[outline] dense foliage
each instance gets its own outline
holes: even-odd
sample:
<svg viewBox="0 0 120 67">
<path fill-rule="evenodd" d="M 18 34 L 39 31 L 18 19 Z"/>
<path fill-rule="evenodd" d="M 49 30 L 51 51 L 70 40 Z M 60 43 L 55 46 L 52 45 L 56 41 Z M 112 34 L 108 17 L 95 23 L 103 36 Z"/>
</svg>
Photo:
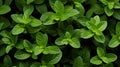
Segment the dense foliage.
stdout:
<svg viewBox="0 0 120 67">
<path fill-rule="evenodd" d="M 120 4 L 119 0 L 0 0 L 0 67 L 120 67 L 120 45 L 119 47 L 120 41 Z"/>
</svg>

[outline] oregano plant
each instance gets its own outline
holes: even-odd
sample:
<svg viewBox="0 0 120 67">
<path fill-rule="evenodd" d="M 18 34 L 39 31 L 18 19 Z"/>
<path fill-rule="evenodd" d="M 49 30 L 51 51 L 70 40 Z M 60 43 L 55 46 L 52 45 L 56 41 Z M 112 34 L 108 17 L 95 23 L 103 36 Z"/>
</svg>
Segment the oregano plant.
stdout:
<svg viewBox="0 0 120 67">
<path fill-rule="evenodd" d="M 0 67 L 120 67 L 120 58 L 119 51 L 120 45 L 119 47 L 120 41 L 120 0 L 0 0 Z"/>
</svg>

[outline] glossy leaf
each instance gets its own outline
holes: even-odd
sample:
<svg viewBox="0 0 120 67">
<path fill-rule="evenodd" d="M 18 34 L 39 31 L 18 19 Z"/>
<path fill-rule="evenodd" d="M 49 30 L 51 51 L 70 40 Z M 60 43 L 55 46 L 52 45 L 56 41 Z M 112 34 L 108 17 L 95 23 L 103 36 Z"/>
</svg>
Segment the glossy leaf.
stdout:
<svg viewBox="0 0 120 67">
<path fill-rule="evenodd" d="M 81 28 L 80 33 L 81 38 L 87 39 L 92 37 L 94 35 L 92 31 L 84 29 L 82 29 Z"/>
<path fill-rule="evenodd" d="M 101 43 L 104 43 L 105 42 L 105 38 L 104 34 L 100 35 L 95 35 L 94 38 L 95 40 Z"/>
<path fill-rule="evenodd" d="M 23 33 L 25 29 L 20 25 L 15 25 L 11 32 L 12 32 L 13 35 L 17 35 Z"/>
<path fill-rule="evenodd" d="M 100 56 L 100 58 L 105 56 L 105 50 L 103 48 L 99 47 L 97 47 L 97 53 L 99 58 Z"/>
<path fill-rule="evenodd" d="M 97 57 L 99 56 L 95 56 L 91 58 L 90 62 L 93 64 L 98 65 L 102 64 L 102 61 Z"/>
<path fill-rule="evenodd" d="M 117 37 L 118 36 L 113 36 L 111 40 L 109 42 L 108 46 L 112 48 L 113 48 L 117 47 L 120 43 Z"/>
<path fill-rule="evenodd" d="M 117 58 L 117 56 L 116 55 L 112 53 L 109 53 L 104 56 L 106 57 L 102 57 L 102 59 L 105 63 L 109 63 L 114 62 Z"/>
<path fill-rule="evenodd" d="M 108 15 L 106 16 L 112 16 L 114 12 L 114 10 L 112 9 L 110 9 L 107 7 L 104 8 L 106 14 Z"/>
<path fill-rule="evenodd" d="M 38 46 L 37 46 L 33 48 L 34 54 L 34 55 L 38 55 L 42 53 L 44 49 L 42 47 Z"/>
<path fill-rule="evenodd" d="M 15 58 L 20 60 L 24 60 L 30 57 L 30 54 L 24 51 L 20 50 L 16 51 L 16 53 L 14 55 Z"/>
<path fill-rule="evenodd" d="M 48 37 L 47 34 L 44 34 L 40 32 L 39 31 L 36 35 L 36 43 L 40 46 L 44 48 L 45 47 L 46 47 L 48 41 Z"/>
<path fill-rule="evenodd" d="M 61 51 L 60 50 L 57 46 L 49 46 L 45 48 L 43 52 L 43 54 L 57 54 Z"/>
</svg>

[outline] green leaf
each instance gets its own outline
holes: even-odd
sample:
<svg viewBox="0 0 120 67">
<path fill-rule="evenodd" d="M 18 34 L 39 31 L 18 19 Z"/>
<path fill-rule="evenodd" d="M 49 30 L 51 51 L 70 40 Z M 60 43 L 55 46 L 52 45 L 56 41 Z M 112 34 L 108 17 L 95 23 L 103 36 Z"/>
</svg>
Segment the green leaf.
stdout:
<svg viewBox="0 0 120 67">
<path fill-rule="evenodd" d="M 63 21 L 75 15 L 79 14 L 79 13 L 75 8 L 74 10 L 71 6 L 67 6 L 69 7 L 66 7 L 64 13 L 62 13 L 61 20 L 62 21 Z"/>
<path fill-rule="evenodd" d="M 9 55 L 7 55 L 5 56 L 3 61 L 5 66 L 7 67 L 11 67 L 12 65 L 12 61 Z"/>
<path fill-rule="evenodd" d="M 53 8 L 56 13 L 64 13 L 64 5 L 61 1 L 57 0 L 56 1 Z"/>
<path fill-rule="evenodd" d="M 114 15 L 113 13 L 113 17 L 119 20 L 120 20 L 120 10 L 115 10 Z"/>
<path fill-rule="evenodd" d="M 64 38 L 69 39 L 71 38 L 71 34 L 68 32 L 66 32 Z"/>
<path fill-rule="evenodd" d="M 90 18 L 93 14 L 94 10 L 93 9 L 89 9 L 86 13 L 86 17 Z"/>
<path fill-rule="evenodd" d="M 18 49 L 24 49 L 23 40 L 21 40 L 15 44 L 15 47 Z"/>
<path fill-rule="evenodd" d="M 43 48 L 39 46 L 35 46 L 33 49 L 34 53 L 34 55 L 38 55 L 42 53 L 44 49 Z"/>
<path fill-rule="evenodd" d="M 103 31 L 106 29 L 107 25 L 107 21 L 101 21 L 98 25 L 98 30 Z"/>
<path fill-rule="evenodd" d="M 23 7 L 24 14 L 25 18 L 29 17 L 33 12 L 34 11 L 34 7 L 31 5 L 27 5 Z"/>
<path fill-rule="evenodd" d="M 0 23 L 1 21 L 0 26 L 0 30 L 7 28 L 10 24 L 9 20 L 7 18 L 0 16 Z"/>
<path fill-rule="evenodd" d="M 93 33 L 97 35 L 101 35 L 103 33 L 101 31 L 97 29 L 97 25 L 94 25 L 99 23 L 95 23 L 97 22 L 93 19 L 92 19 L 86 23 L 87 28 L 93 32 Z"/>
<path fill-rule="evenodd" d="M 116 9 L 120 9 L 120 3 L 118 2 L 114 4 L 114 8 Z"/>
<path fill-rule="evenodd" d="M 97 65 L 98 65 L 102 64 L 102 61 L 97 57 L 99 56 L 95 56 L 90 59 L 90 63 Z"/>
<path fill-rule="evenodd" d="M 41 21 L 43 21 L 43 24 L 46 25 L 51 25 L 56 23 L 54 20 L 58 21 L 60 19 L 58 15 L 52 12 L 46 12 L 45 14 L 44 12 L 40 18 Z"/>
<path fill-rule="evenodd" d="M 116 33 L 119 37 L 120 35 L 120 22 L 117 22 L 116 27 Z"/>
<path fill-rule="evenodd" d="M 11 4 L 13 0 L 5 0 L 4 3 L 6 5 L 10 5 Z"/>
<path fill-rule="evenodd" d="M 41 4 L 45 1 L 43 0 L 34 0 L 34 3 L 37 4 Z"/>
<path fill-rule="evenodd" d="M 24 47 L 26 51 L 32 53 L 33 51 L 32 50 L 33 46 L 32 45 L 28 40 L 24 40 L 23 43 Z"/>
<path fill-rule="evenodd" d="M 93 5 L 91 9 L 93 9 L 93 12 L 96 14 L 103 14 L 104 13 L 104 9 L 103 6 L 100 6 L 102 5 L 97 3 Z"/>
<path fill-rule="evenodd" d="M 34 63 L 29 66 L 31 67 L 40 67 L 40 63 L 36 62 L 34 62 Z"/>
<path fill-rule="evenodd" d="M 2 38 L 2 41 L 6 44 L 11 44 L 11 43 L 10 39 L 5 37 L 6 38 Z"/>
<path fill-rule="evenodd" d="M 13 46 L 12 48 L 12 45 L 8 45 L 6 48 L 6 53 L 7 53 L 11 52 L 9 51 L 12 50 Z"/>
<path fill-rule="evenodd" d="M 15 52 L 14 57 L 19 60 L 24 60 L 30 57 L 30 54 L 22 50 L 19 50 Z"/>
<path fill-rule="evenodd" d="M 105 56 L 105 50 L 103 48 L 99 47 L 97 47 L 97 54 L 99 58 L 100 56 L 100 58 L 104 56 Z"/>
<path fill-rule="evenodd" d="M 35 1 L 33 0 L 27 0 L 27 4 L 29 4 Z"/>
<path fill-rule="evenodd" d="M 80 34 L 81 38 L 87 39 L 92 37 L 94 35 L 92 31 L 85 29 L 80 29 Z"/>
<path fill-rule="evenodd" d="M 117 56 L 116 55 L 112 53 L 109 53 L 105 55 L 106 56 L 101 58 L 105 63 L 109 63 L 113 62 L 117 60 Z"/>
<path fill-rule="evenodd" d="M 105 42 L 105 38 L 104 34 L 100 35 L 95 35 L 94 38 L 97 42 L 104 43 Z"/>
<path fill-rule="evenodd" d="M 107 7 L 104 8 L 106 14 L 108 15 L 106 16 L 112 16 L 114 12 L 114 10 L 112 9 L 110 9 Z"/>
<path fill-rule="evenodd" d="M 62 45 L 66 44 L 67 46 L 68 43 L 66 38 L 65 40 L 63 36 L 62 36 L 60 37 L 55 40 L 55 44 L 58 45 Z"/>
<path fill-rule="evenodd" d="M 46 47 L 48 41 L 48 37 L 47 34 L 44 34 L 40 32 L 39 31 L 36 35 L 36 41 L 37 45 L 38 45 L 44 48 L 45 47 Z"/>
<path fill-rule="evenodd" d="M 75 8 L 79 11 L 80 15 L 80 16 L 84 16 L 85 10 L 82 4 L 78 2 L 74 2 L 75 4 Z"/>
<path fill-rule="evenodd" d="M 108 2 L 108 7 L 109 9 L 113 9 L 115 3 L 113 2 Z"/>
<path fill-rule="evenodd" d="M 33 27 L 37 27 L 41 25 L 42 23 L 39 19 L 33 18 L 32 19 L 30 23 L 31 26 Z"/>
<path fill-rule="evenodd" d="M 108 45 L 110 48 L 114 48 L 118 46 L 120 43 L 120 41 L 119 41 L 117 36 L 113 36 L 111 40 L 110 40 Z"/>
<path fill-rule="evenodd" d="M 41 14 L 47 13 L 47 9 L 48 11 L 47 6 L 48 5 L 42 4 L 44 5 L 37 5 L 35 6 L 38 12 Z"/>
<path fill-rule="evenodd" d="M 72 38 L 72 39 L 68 41 L 70 45 L 74 48 L 80 48 L 80 40 L 76 38 Z"/>
<path fill-rule="evenodd" d="M 11 32 L 12 32 L 13 35 L 17 35 L 23 33 L 25 29 L 25 27 L 24 29 L 21 25 L 17 24 L 18 25 L 15 25 Z"/>
<path fill-rule="evenodd" d="M 49 46 L 45 48 L 43 52 L 43 54 L 57 54 L 61 51 L 60 50 L 57 46 Z"/>
<path fill-rule="evenodd" d="M 93 24 L 97 26 L 100 22 L 100 18 L 97 14 L 95 17 L 94 15 L 94 20 L 92 19 L 90 20 L 92 24 L 94 22 L 96 24 Z"/>
<path fill-rule="evenodd" d="M 78 57 L 74 59 L 73 66 L 74 67 L 84 67 L 84 65 L 83 60 L 81 56 L 78 56 Z"/>
<path fill-rule="evenodd" d="M 31 22 L 31 19 L 22 15 L 23 14 L 12 14 L 11 17 L 16 23 L 29 24 L 27 23 Z"/>
<path fill-rule="evenodd" d="M 43 55 L 42 60 L 44 60 L 46 63 L 51 64 L 56 64 L 61 60 L 62 56 L 62 53 L 61 50 L 59 54 L 53 54 Z"/>
<path fill-rule="evenodd" d="M 5 48 L 7 48 L 3 45 L 1 46 L 0 44 L 0 57 L 4 55 L 5 53 Z"/>
<path fill-rule="evenodd" d="M 99 0 L 105 5 L 107 5 L 108 1 L 106 0 Z"/>
<path fill-rule="evenodd" d="M 4 3 L 2 2 L 4 1 L 0 0 L 0 6 Z"/>
<path fill-rule="evenodd" d="M 1 11 L 0 9 L 0 15 L 3 14 L 5 14 L 11 11 L 11 8 L 7 5 L 4 5 L 0 6 Z"/>
</svg>

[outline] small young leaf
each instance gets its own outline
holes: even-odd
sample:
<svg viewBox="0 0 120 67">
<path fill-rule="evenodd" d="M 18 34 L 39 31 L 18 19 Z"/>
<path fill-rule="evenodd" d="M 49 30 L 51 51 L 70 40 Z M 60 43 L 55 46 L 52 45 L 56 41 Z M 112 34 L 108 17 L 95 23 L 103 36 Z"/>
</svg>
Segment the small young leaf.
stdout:
<svg viewBox="0 0 120 67">
<path fill-rule="evenodd" d="M 26 7 L 25 5 L 23 9 L 25 18 L 29 17 L 33 12 L 34 11 L 34 7 L 31 5 L 26 5 Z"/>
<path fill-rule="evenodd" d="M 94 18 L 93 22 L 92 23 L 92 18 L 91 21 L 92 24 L 94 22 L 95 22 L 96 27 L 100 22 L 100 18 L 97 14 L 97 16 L 94 16 Z M 96 21 L 94 21 L 94 20 L 95 20 Z"/>
<path fill-rule="evenodd" d="M 99 56 L 95 56 L 90 59 L 90 63 L 97 65 L 98 65 L 102 64 L 102 61 L 97 57 Z"/>
<path fill-rule="evenodd" d="M 100 56 L 100 58 L 104 56 L 105 56 L 105 50 L 103 48 L 97 47 L 97 54 L 99 58 Z"/>
<path fill-rule="evenodd" d="M 17 24 L 18 25 L 15 25 L 11 32 L 12 32 L 13 35 L 17 35 L 23 33 L 25 29 L 25 27 L 24 29 L 21 25 Z"/>
<path fill-rule="evenodd" d="M 38 55 L 42 53 L 44 49 L 42 47 L 38 46 L 37 46 L 33 48 L 34 54 L 34 55 Z"/>
<path fill-rule="evenodd" d="M 56 13 L 64 13 L 64 5 L 61 1 L 57 0 L 55 3 L 53 8 Z"/>
<path fill-rule="evenodd" d="M 39 31 L 36 35 L 36 42 L 39 46 L 44 47 L 46 47 L 48 41 L 48 37 L 47 34 L 44 34 L 40 32 Z"/>
<path fill-rule="evenodd" d="M 79 11 L 80 15 L 80 16 L 84 16 L 85 10 L 82 4 L 78 2 L 74 2 L 75 4 L 75 8 Z"/>
<path fill-rule="evenodd" d="M 20 60 L 24 60 L 30 57 L 30 54 L 24 51 L 20 50 L 16 51 L 16 53 L 14 55 L 15 58 Z"/>
<path fill-rule="evenodd" d="M 110 40 L 108 45 L 110 48 L 114 48 L 118 46 L 120 43 L 120 41 L 119 41 L 117 36 L 113 36 L 111 40 Z"/>
<path fill-rule="evenodd" d="M 68 41 L 70 45 L 74 48 L 80 48 L 80 43 L 79 39 L 75 38 L 72 38 L 72 39 Z"/>
<path fill-rule="evenodd" d="M 115 3 L 113 2 L 108 2 L 108 7 L 109 9 L 113 9 Z"/>
<path fill-rule="evenodd" d="M 4 5 L 0 6 L 0 15 L 3 14 L 5 14 L 9 12 L 10 10 L 11 12 L 11 8 L 7 5 Z"/>
</svg>

